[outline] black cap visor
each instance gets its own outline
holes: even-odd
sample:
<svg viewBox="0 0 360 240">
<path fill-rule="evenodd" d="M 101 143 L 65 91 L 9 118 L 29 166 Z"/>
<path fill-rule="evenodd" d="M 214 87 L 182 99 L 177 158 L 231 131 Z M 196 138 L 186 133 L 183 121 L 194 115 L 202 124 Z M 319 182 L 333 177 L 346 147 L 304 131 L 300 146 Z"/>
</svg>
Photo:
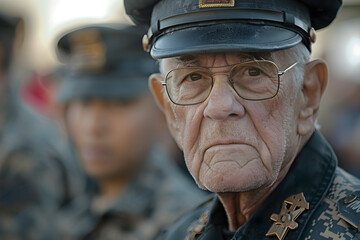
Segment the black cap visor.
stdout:
<svg viewBox="0 0 360 240">
<path fill-rule="evenodd" d="M 161 35 L 157 36 L 151 49 L 151 56 L 156 59 L 187 55 L 208 53 L 237 51 L 238 52 L 258 52 L 275 51 L 290 48 L 298 44 L 302 41 L 302 37 L 297 33 L 288 29 L 274 25 L 265 25 L 258 22 L 254 23 L 235 22 L 231 23 L 218 23 L 194 26 L 190 27 L 165 30 Z"/>
<path fill-rule="evenodd" d="M 121 100 L 134 99 L 144 94 L 148 91 L 147 76 L 131 77 L 122 77 L 123 79 L 116 78 L 112 77 L 101 76 L 97 77 L 92 75 L 83 75 L 81 76 L 75 76 L 66 78 L 63 83 L 62 83 L 58 93 L 57 98 L 59 102 L 67 102 L 76 99 L 88 99 L 95 98 L 109 100 Z"/>
</svg>

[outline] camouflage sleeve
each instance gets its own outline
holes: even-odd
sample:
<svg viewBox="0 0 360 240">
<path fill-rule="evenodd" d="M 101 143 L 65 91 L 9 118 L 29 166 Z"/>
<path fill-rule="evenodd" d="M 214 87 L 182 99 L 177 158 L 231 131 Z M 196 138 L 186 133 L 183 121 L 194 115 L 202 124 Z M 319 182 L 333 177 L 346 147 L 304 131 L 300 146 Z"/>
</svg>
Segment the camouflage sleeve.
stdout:
<svg viewBox="0 0 360 240">
<path fill-rule="evenodd" d="M 24 152 L 17 151 L 8 155 L 5 159 L 1 159 L 0 172 L 0 239 L 10 239 L 14 240 L 21 239 L 37 240 L 48 239 L 55 239 L 56 234 L 55 231 L 54 221 L 52 217 L 55 212 L 55 207 L 54 198 L 46 199 L 46 196 L 51 196 L 53 188 L 57 188 L 53 179 L 56 175 L 48 165 L 36 158 L 31 152 L 23 151 Z"/>
<path fill-rule="evenodd" d="M 305 240 L 310 240 L 314 239 L 319 240 L 325 240 L 332 239 L 341 240 L 360 239 L 360 235 L 357 230 L 352 227 L 346 222 L 341 218 L 338 209 L 338 200 L 343 198 L 352 192 L 359 189 L 358 181 L 344 171 L 338 168 L 336 172 L 336 175 L 328 194 L 316 211 L 303 235 Z"/>
</svg>

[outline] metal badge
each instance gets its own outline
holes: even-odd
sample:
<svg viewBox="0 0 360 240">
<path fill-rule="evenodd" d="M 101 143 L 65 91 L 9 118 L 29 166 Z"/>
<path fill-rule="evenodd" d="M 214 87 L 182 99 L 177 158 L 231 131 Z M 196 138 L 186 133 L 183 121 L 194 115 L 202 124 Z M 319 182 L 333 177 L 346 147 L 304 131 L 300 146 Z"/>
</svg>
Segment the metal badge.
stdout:
<svg viewBox="0 0 360 240">
<path fill-rule="evenodd" d="M 360 228 L 360 191 L 356 191 L 351 193 L 345 197 L 339 200 L 338 201 L 338 213 L 339 217 L 348 223 L 355 228 L 359 230 Z"/>
<path fill-rule="evenodd" d="M 276 236 L 280 240 L 284 239 L 289 229 L 292 230 L 298 228 L 298 223 L 294 222 L 304 211 L 309 209 L 309 204 L 306 200 L 303 193 L 298 193 L 300 194 L 293 195 L 287 198 L 282 204 L 281 210 L 279 214 L 272 214 L 270 219 L 276 222 L 272 224 L 272 225 L 268 231 L 265 236 L 267 237 Z"/>
<path fill-rule="evenodd" d="M 235 0 L 199 0 L 199 8 L 203 8 L 220 7 L 234 7 L 235 3 Z"/>
<path fill-rule="evenodd" d="M 206 223 L 207 223 L 209 216 L 209 211 L 205 211 L 200 217 L 197 222 L 189 227 L 187 231 L 188 233 L 188 234 L 185 239 L 186 240 L 194 240 L 198 234 L 199 236 L 204 231 Z"/>
</svg>

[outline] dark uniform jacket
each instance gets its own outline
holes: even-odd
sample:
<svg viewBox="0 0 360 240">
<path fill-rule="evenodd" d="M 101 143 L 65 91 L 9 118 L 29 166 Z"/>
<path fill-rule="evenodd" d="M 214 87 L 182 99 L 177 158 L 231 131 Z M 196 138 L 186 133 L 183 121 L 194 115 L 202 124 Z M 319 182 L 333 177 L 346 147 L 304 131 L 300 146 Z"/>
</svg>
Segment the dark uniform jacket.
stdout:
<svg viewBox="0 0 360 240">
<path fill-rule="evenodd" d="M 56 226 L 54 214 L 71 199 L 73 191 L 73 187 L 77 186 L 77 181 L 72 181 L 69 185 L 70 179 L 60 151 L 60 146 L 56 141 L 57 132 L 53 129 L 51 124 L 31 111 L 24 105 L 20 101 L 13 89 L 9 87 L 0 98 L 0 240 L 50 240 L 57 239 Z"/>
<path fill-rule="evenodd" d="M 296 158 L 285 178 L 263 203 L 259 209 L 251 216 L 249 220 L 234 233 L 227 231 L 228 225 L 226 214 L 222 205 L 216 196 L 210 201 L 203 204 L 189 214 L 182 218 L 161 235 L 159 239 L 196 239 L 247 239 L 251 240 L 268 239 L 279 239 L 275 236 L 265 237 L 269 230 L 276 221 L 269 219 L 280 215 L 283 201 L 290 196 L 302 193 L 309 204 L 308 210 L 304 210 L 296 220 L 297 226 L 294 230 L 289 229 L 282 239 L 316 240 L 327 239 L 345 240 L 350 239 L 360 239 L 355 227 L 359 227 L 360 223 L 357 212 L 360 212 L 360 196 L 356 190 L 360 189 L 360 180 L 350 175 L 337 166 L 337 159 L 331 148 L 321 135 L 316 130 L 311 138 Z M 279 221 L 277 227 L 282 226 Z"/>
<path fill-rule="evenodd" d="M 132 240 L 146 240 L 153 239 L 167 226 L 181 215 L 198 205 L 205 200 L 205 193 L 201 191 L 177 169 L 176 165 L 169 160 L 167 156 L 156 147 L 150 155 L 143 167 L 120 194 L 115 201 L 108 202 L 97 193 L 99 192 L 94 189 L 82 198 L 75 202 L 69 212 L 64 214 L 61 226 L 63 237 L 62 239 L 70 240 L 71 239 L 78 240 L 82 239 L 91 240 L 115 240 L 119 239 Z"/>
</svg>

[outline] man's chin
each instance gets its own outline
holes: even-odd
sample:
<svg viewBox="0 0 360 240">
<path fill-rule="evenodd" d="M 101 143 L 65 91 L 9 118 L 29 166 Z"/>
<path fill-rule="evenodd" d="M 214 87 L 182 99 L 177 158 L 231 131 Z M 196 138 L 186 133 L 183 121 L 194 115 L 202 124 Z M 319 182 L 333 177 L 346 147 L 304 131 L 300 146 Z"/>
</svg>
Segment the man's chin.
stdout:
<svg viewBox="0 0 360 240">
<path fill-rule="evenodd" d="M 109 171 L 88 171 L 87 173 L 90 177 L 100 181 L 108 180 L 109 178 L 111 179 L 112 177 L 109 177 L 115 174 L 111 173 L 107 172 Z"/>
<path fill-rule="evenodd" d="M 269 184 L 270 182 L 266 174 L 262 172 L 259 172 L 255 174 L 251 171 L 245 173 L 241 173 L 245 171 L 241 171 L 235 174 L 228 171 L 224 172 L 219 172 L 211 174 L 207 174 L 205 177 L 200 176 L 200 186 L 204 186 L 205 189 L 209 191 L 218 193 L 229 192 L 246 192 L 254 190 L 262 187 Z"/>
<path fill-rule="evenodd" d="M 217 184 L 213 185 L 209 184 L 205 184 L 205 190 L 216 193 L 227 193 L 234 192 L 232 193 L 248 192 L 261 188 L 264 184 L 259 183 L 259 184 L 250 185 L 242 184 L 240 187 L 240 184 L 236 185 L 237 184 L 227 184 L 221 185 Z"/>
</svg>

